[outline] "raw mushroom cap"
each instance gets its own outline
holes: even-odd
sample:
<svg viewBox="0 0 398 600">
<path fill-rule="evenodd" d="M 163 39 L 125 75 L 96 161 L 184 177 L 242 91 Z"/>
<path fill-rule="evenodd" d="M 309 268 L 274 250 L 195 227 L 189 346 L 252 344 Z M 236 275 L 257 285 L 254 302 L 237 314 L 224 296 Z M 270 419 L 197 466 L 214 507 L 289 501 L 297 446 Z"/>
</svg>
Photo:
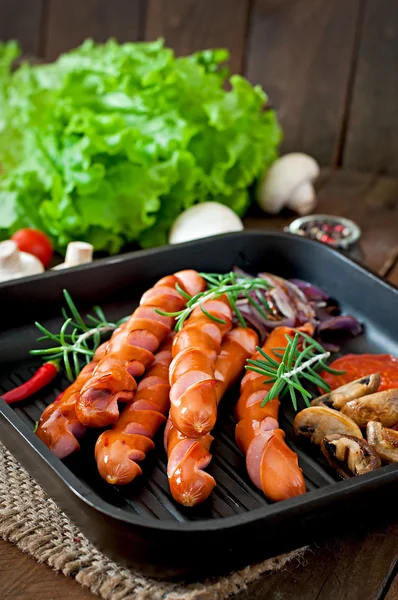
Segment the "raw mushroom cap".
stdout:
<svg viewBox="0 0 398 600">
<path fill-rule="evenodd" d="M 339 412 L 324 406 L 315 406 L 304 409 L 296 415 L 293 425 L 295 434 L 304 436 L 310 438 L 313 443 L 320 445 L 324 437 L 329 434 L 339 434 L 350 435 L 359 438 L 363 437 L 360 429 L 353 420 Z"/>
<path fill-rule="evenodd" d="M 361 428 L 365 428 L 369 421 L 380 421 L 384 427 L 393 427 L 398 421 L 398 389 L 392 389 L 375 393 L 359 399 L 348 402 L 340 411 L 355 421 Z"/>
<path fill-rule="evenodd" d="M 35 256 L 25 252 L 20 251 L 14 240 L 6 240 L 0 243 L 0 282 L 19 278 L 27 276 L 40 274 L 44 272 L 44 267 L 40 260 Z"/>
<path fill-rule="evenodd" d="M 276 160 L 260 181 L 257 191 L 257 201 L 261 208 L 265 211 L 272 214 L 276 214 L 285 206 L 293 210 L 302 215 L 309 213 L 315 205 L 316 201 L 315 191 L 312 184 L 313 180 L 318 176 L 320 171 L 319 166 L 313 158 L 303 153 L 289 153 Z"/>
<path fill-rule="evenodd" d="M 330 465 L 344 478 L 348 478 L 353 475 L 356 476 L 375 470 L 381 466 L 381 462 L 380 458 L 373 448 L 362 439 L 350 435 L 334 434 L 328 434 L 321 442 L 321 450 Z"/>
<path fill-rule="evenodd" d="M 225 233 L 243 230 L 243 224 L 241 220 L 234 211 L 227 206 L 217 202 L 204 202 L 193 206 L 186 210 L 178 216 L 171 229 L 169 236 L 169 244 L 175 244 Z"/>
<path fill-rule="evenodd" d="M 367 425 L 367 436 L 368 444 L 378 453 L 382 460 L 388 463 L 398 463 L 398 431 L 383 427 L 383 425 L 379 422 L 370 421 Z"/>
<path fill-rule="evenodd" d="M 380 383 L 380 373 L 375 373 L 348 383 L 325 394 L 314 399 L 311 403 L 312 406 L 325 406 L 339 410 L 350 401 L 372 394 L 378 390 Z"/>
</svg>

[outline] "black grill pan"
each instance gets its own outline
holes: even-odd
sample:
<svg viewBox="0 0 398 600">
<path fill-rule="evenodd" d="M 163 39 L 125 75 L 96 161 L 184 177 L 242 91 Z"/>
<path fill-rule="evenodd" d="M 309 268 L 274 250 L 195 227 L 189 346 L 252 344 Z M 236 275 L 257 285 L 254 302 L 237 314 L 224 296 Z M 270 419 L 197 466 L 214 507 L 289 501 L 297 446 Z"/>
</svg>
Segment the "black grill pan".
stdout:
<svg viewBox="0 0 398 600">
<path fill-rule="evenodd" d="M 82 451 L 62 462 L 52 454 L 32 432 L 34 424 L 43 410 L 68 383 L 59 379 L 43 393 L 11 408 L 0 399 L 0 439 L 90 540 L 107 555 L 121 563 L 155 577 L 191 577 L 219 574 L 301 546 L 359 522 L 369 522 L 373 515 L 386 512 L 396 503 L 398 492 L 398 465 L 391 465 L 361 477 L 343 482 L 331 471 L 315 449 L 292 435 L 293 412 L 288 402 L 281 409 L 280 421 L 290 445 L 298 454 L 305 476 L 308 494 L 276 504 L 269 503 L 251 483 L 246 472 L 243 458 L 235 445 L 232 406 L 237 398 L 237 390 L 232 390 L 222 403 L 212 448 L 213 458 L 209 469 L 218 483 L 210 499 L 203 505 L 190 510 L 174 503 L 168 491 L 165 456 L 159 436 L 156 450 L 147 459 L 142 477 L 129 486 L 117 488 L 107 485 L 98 475 L 93 455 L 95 431 L 82 440 Z M 63 272 L 56 272 L 0 285 L 0 394 L 27 379 L 40 363 L 29 358 L 28 350 L 35 346 L 37 334 L 32 324 L 37 319 L 51 329 L 59 327 L 63 288 L 68 289 L 79 308 L 88 309 L 94 304 L 100 304 L 109 318 L 116 319 L 132 312 L 144 291 L 163 275 L 185 268 L 225 273 L 235 264 L 253 273 L 264 270 L 286 277 L 302 278 L 320 286 L 338 299 L 344 312 L 353 314 L 365 324 L 365 333 L 343 346 L 346 352 L 376 352 L 398 354 L 398 291 L 365 269 L 329 248 L 315 242 L 280 233 L 244 232 L 176 246 L 132 253 Z"/>
</svg>

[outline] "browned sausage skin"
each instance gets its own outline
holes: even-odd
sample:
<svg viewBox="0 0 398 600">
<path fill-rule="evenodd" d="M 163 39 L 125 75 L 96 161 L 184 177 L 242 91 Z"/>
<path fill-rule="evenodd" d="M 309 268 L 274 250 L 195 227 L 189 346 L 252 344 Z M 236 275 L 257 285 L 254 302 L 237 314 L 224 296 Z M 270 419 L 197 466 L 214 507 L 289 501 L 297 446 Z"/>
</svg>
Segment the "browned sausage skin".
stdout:
<svg viewBox="0 0 398 600">
<path fill-rule="evenodd" d="M 162 279 L 152 288 L 144 293 L 139 306 L 117 336 L 112 336 L 105 351 L 105 355 L 99 362 L 91 377 L 83 387 L 76 404 L 76 413 L 81 423 L 91 427 L 104 427 L 115 423 L 119 415 L 118 401 L 128 402 L 133 398 L 136 388 L 135 377 L 142 374 L 153 360 L 153 354 L 169 333 L 174 323 L 174 318 L 157 314 L 155 308 L 167 312 L 174 312 L 180 310 L 185 306 L 186 300 L 175 288 L 178 283 L 184 291 L 198 293 L 206 288 L 206 283 L 196 272 L 188 270 L 180 272 Z"/>
<path fill-rule="evenodd" d="M 154 360 L 153 353 L 169 333 L 174 323 L 174 318 L 159 315 L 154 308 L 160 308 L 166 312 L 173 312 L 184 307 L 186 301 L 175 289 L 177 282 L 188 295 L 194 295 L 206 289 L 206 283 L 195 270 L 185 270 L 163 278 L 152 288 L 143 295 L 140 305 L 126 323 L 115 331 L 109 341 L 99 347 L 92 363 L 83 369 L 76 381 L 65 392 L 61 400 L 47 407 L 40 420 L 37 434 L 61 459 L 79 448 L 78 438 L 84 434 L 86 426 L 99 427 L 112 424 L 117 420 L 119 413 L 117 405 L 118 400 L 128 401 L 132 399 L 137 388 L 135 377 L 141 376 Z"/>
<path fill-rule="evenodd" d="M 278 501 L 305 493 L 306 489 L 302 471 L 298 464 L 298 456 L 285 444 L 285 433 L 279 428 L 278 417 L 280 401 L 276 398 L 261 406 L 272 384 L 264 383 L 264 376 L 252 371 L 248 371 L 241 381 L 241 393 L 235 411 L 238 422 L 235 433 L 237 444 L 246 458 L 247 471 L 253 483 L 271 500 Z M 281 357 L 273 352 L 274 348 L 287 347 L 286 335 L 293 337 L 296 331 L 287 327 L 277 327 L 271 333 L 263 345 L 263 350 L 277 362 L 281 362 Z M 312 334 L 313 330 L 312 325 L 306 324 L 302 329 Z M 256 352 L 252 358 L 256 360 L 261 359 L 260 353 Z"/>
<path fill-rule="evenodd" d="M 138 462 L 144 459 L 146 455 L 154 446 L 153 439 L 160 427 L 164 425 L 169 408 L 169 368 L 172 358 L 171 350 L 172 342 L 171 334 L 165 341 L 155 356 L 155 360 L 140 382 L 134 400 L 126 406 L 113 428 L 104 432 L 99 436 L 95 448 L 95 456 L 99 472 L 108 483 L 116 485 L 124 485 L 130 482 L 143 472 Z"/>
<path fill-rule="evenodd" d="M 202 312 L 201 307 L 195 308 L 182 330 L 176 335 L 173 346 L 173 361 L 170 367 L 170 418 L 175 428 L 187 437 L 193 438 L 205 436 L 211 431 L 215 424 L 217 413 L 217 399 L 215 369 L 215 361 L 220 349 L 220 345 L 224 334 L 232 328 L 232 311 L 227 297 L 223 295 L 215 299 L 204 302 L 203 307 L 206 311 L 218 320 L 216 321 Z"/>
<path fill-rule="evenodd" d="M 216 483 L 213 477 L 204 471 L 211 459 L 211 455 L 209 451 L 213 438 L 210 434 L 198 439 L 189 438 L 177 430 L 169 419 L 165 432 L 165 445 L 168 455 L 168 466 L 167 470 L 171 493 L 176 501 L 186 506 L 193 506 L 207 499 Z M 218 404 L 226 390 L 237 380 L 244 366 L 246 359 L 253 354 L 258 343 L 258 336 L 252 329 L 238 327 L 226 334 L 222 344 L 220 353 L 215 361 L 216 399 Z"/>
<path fill-rule="evenodd" d="M 84 384 L 90 377 L 97 363 L 93 361 L 82 369 L 75 382 L 71 385 L 51 404 L 46 408 L 40 418 L 36 434 L 60 459 L 64 458 L 81 447 L 78 441 L 84 434 L 86 429 L 77 418 L 75 411 L 76 400 L 81 389 Z"/>
</svg>

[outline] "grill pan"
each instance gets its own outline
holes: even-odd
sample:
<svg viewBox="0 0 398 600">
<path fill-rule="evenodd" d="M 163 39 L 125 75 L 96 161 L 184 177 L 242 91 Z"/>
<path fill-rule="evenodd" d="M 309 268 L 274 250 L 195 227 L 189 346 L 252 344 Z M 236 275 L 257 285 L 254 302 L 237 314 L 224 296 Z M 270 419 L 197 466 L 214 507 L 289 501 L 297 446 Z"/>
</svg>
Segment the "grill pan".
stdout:
<svg viewBox="0 0 398 600">
<path fill-rule="evenodd" d="M 243 457 L 235 445 L 233 407 L 239 390 L 232 390 L 222 401 L 212 449 L 213 459 L 208 470 L 218 483 L 210 498 L 203 505 L 193 508 L 184 508 L 174 502 L 168 490 L 165 456 L 160 435 L 156 441 L 157 448 L 146 460 L 143 476 L 124 488 L 108 486 L 98 474 L 92 452 L 98 432 L 90 431 L 81 443 L 82 451 L 61 462 L 33 433 L 34 424 L 43 410 L 68 383 L 59 377 L 46 390 L 11 408 L 0 399 L 0 440 L 95 545 L 109 557 L 129 567 L 154 577 L 187 578 L 220 574 L 293 549 L 361 522 L 369 523 L 373 515 L 391 510 L 398 497 L 398 465 L 389 465 L 358 478 L 341 481 L 307 440 L 295 440 L 292 431 L 293 411 L 288 401 L 281 407 L 280 422 L 287 435 L 288 445 L 298 453 L 308 491 L 305 495 L 274 504 L 266 500 L 248 478 Z M 39 320 L 48 328 L 59 328 L 63 302 L 62 290 L 66 287 L 80 310 L 89 310 L 93 304 L 100 304 L 109 319 L 116 319 L 131 313 L 143 292 L 164 275 L 187 267 L 212 272 L 227 272 L 235 265 L 253 273 L 264 270 L 286 277 L 295 277 L 310 281 L 338 299 L 343 312 L 355 315 L 365 326 L 365 333 L 343 345 L 344 352 L 366 352 L 398 354 L 398 291 L 375 275 L 332 249 L 316 242 L 282 233 L 245 232 L 220 236 L 182 245 L 137 252 L 102 260 L 70 270 L 50 273 L 0 285 L 0 395 L 31 376 L 41 361 L 29 357 L 29 350 L 36 345 L 37 331 L 32 323 Z"/>
</svg>

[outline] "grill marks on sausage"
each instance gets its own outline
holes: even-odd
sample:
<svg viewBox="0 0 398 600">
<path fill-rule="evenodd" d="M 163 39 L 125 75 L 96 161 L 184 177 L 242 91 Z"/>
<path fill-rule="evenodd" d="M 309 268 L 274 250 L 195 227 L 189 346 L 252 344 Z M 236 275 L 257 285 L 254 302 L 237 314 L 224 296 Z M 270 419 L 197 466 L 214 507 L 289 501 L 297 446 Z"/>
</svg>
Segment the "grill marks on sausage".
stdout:
<svg viewBox="0 0 398 600">
<path fill-rule="evenodd" d="M 215 360 L 220 350 L 220 346 L 223 336 L 232 328 L 232 311 L 227 296 L 223 295 L 218 298 L 209 300 L 203 303 L 203 309 L 221 322 L 215 321 L 204 313 L 201 306 L 195 308 L 181 331 L 176 335 L 173 346 L 173 361 L 170 368 L 170 381 L 171 385 L 170 400 L 170 417 L 175 428 L 188 438 L 197 438 L 205 436 L 212 430 L 215 424 L 217 413 L 217 402 L 215 368 Z"/>
<path fill-rule="evenodd" d="M 235 432 L 237 444 L 246 458 L 246 465 L 249 476 L 252 481 L 270 500 L 278 501 L 302 494 L 306 491 L 303 475 L 298 463 L 298 457 L 285 443 L 285 433 L 280 429 L 278 424 L 279 400 L 276 398 L 262 406 L 263 401 L 272 384 L 265 384 L 263 375 L 248 370 L 241 383 L 241 393 L 236 408 L 236 415 L 238 422 Z M 295 332 L 291 329 L 286 327 L 279 327 L 274 329 L 267 339 L 263 347 L 264 351 L 280 364 L 281 359 L 279 355 L 274 354 L 273 348 L 286 347 L 287 341 L 285 335 L 293 337 Z M 261 353 L 257 352 L 252 356 L 253 360 L 261 359 Z"/>
<path fill-rule="evenodd" d="M 168 455 L 168 463 L 167 472 L 171 493 L 176 501 L 186 506 L 193 506 L 206 500 L 209 496 L 216 483 L 213 477 L 203 470 L 208 466 L 211 459 L 210 448 L 213 438 L 211 434 L 195 439 L 181 433 L 173 424 L 170 417 L 165 430 L 164 442 Z M 218 404 L 228 387 L 232 385 L 238 378 L 244 366 L 246 359 L 253 353 L 258 342 L 258 336 L 254 331 L 248 328 L 236 328 L 226 334 L 215 364 L 216 382 L 216 400 Z M 170 375 L 172 382 L 178 373 L 177 363 Z"/>
<path fill-rule="evenodd" d="M 105 355 L 100 361 L 90 380 L 86 382 L 76 403 L 76 413 L 79 419 L 84 425 L 92 427 L 102 427 L 114 424 L 119 417 L 118 401 L 128 402 L 132 400 L 136 389 L 135 376 L 142 375 L 147 367 L 153 362 L 155 352 L 168 335 L 174 322 L 172 318 L 157 314 L 155 308 L 167 312 L 174 312 L 182 309 L 185 305 L 186 300 L 176 289 L 176 284 L 180 285 L 183 290 L 192 289 L 197 293 L 204 290 L 206 285 L 203 279 L 195 271 L 183 271 L 162 279 L 152 288 L 144 293 L 141 299 L 140 305 L 116 335 L 112 336 L 105 350 Z M 109 393 L 109 403 L 97 402 L 93 390 L 102 387 L 100 372 L 110 374 L 114 373 L 115 377 Z"/>
<path fill-rule="evenodd" d="M 114 332 L 110 340 L 99 347 L 92 362 L 82 370 L 78 378 L 64 393 L 62 398 L 48 407 L 43 413 L 36 433 L 40 439 L 62 459 L 80 448 L 78 440 L 85 432 L 87 426 L 100 427 L 115 423 L 119 415 L 118 401 L 127 402 L 132 400 L 137 388 L 135 378 L 141 376 L 154 361 L 154 353 L 173 327 L 175 319 L 155 313 L 156 306 L 167 312 L 182 309 L 186 301 L 175 289 L 177 283 L 187 294 L 194 295 L 206 289 L 206 283 L 195 270 L 184 270 L 161 279 L 154 287 L 143 295 L 140 305 L 126 322 Z"/>
<path fill-rule="evenodd" d="M 86 429 L 77 418 L 75 410 L 75 403 L 81 388 L 90 377 L 96 365 L 97 364 L 93 361 L 83 368 L 75 382 L 66 389 L 61 398 L 58 398 L 45 409 L 40 419 L 36 434 L 54 453 L 58 457 L 62 459 L 80 448 L 79 440 L 84 434 Z"/>
<path fill-rule="evenodd" d="M 153 438 L 162 425 L 166 422 L 166 417 L 169 407 L 169 368 L 172 358 L 171 350 L 172 342 L 172 335 L 163 344 L 160 351 L 155 355 L 155 360 L 147 373 L 138 385 L 137 392 L 134 400 L 128 404 L 121 414 L 113 429 L 103 432 L 98 438 L 95 449 L 95 455 L 100 475 L 110 484 L 119 485 L 124 485 L 130 482 L 142 473 L 141 466 L 136 462 L 141 462 L 149 451 L 154 448 Z"/>
</svg>

